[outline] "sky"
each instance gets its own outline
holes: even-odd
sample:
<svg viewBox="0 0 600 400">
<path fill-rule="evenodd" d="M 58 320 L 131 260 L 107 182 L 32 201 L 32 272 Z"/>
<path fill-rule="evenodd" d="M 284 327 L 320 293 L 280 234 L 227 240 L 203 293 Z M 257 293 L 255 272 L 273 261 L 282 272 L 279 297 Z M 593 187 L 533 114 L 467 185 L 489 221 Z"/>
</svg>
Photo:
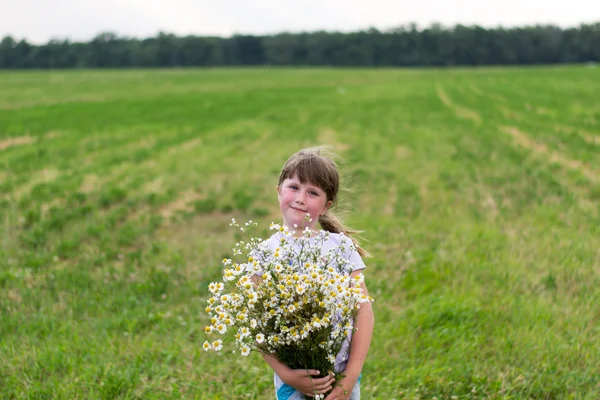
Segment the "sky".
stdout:
<svg viewBox="0 0 600 400">
<path fill-rule="evenodd" d="M 320 30 L 349 32 L 372 28 L 384 30 L 412 23 L 424 28 L 435 22 L 449 27 L 458 24 L 488 27 L 551 24 L 568 28 L 583 23 L 600 22 L 600 1 L 590 0 L 330 0 L 0 0 L 0 38 L 9 35 L 18 40 L 24 39 L 31 43 L 42 44 L 51 39 L 78 41 L 87 41 L 103 32 L 111 32 L 121 36 L 143 38 L 154 36 L 160 31 L 180 36 L 189 35 L 229 37 L 234 34 L 247 34 L 262 35 L 283 32 L 308 32 Z"/>
</svg>

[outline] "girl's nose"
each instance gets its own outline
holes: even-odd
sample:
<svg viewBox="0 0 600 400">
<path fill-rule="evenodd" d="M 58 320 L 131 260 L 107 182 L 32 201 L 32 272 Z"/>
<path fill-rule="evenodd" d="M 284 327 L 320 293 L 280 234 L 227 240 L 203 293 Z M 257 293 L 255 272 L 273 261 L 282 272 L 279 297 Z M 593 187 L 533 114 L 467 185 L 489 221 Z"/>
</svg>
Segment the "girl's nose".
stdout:
<svg viewBox="0 0 600 400">
<path fill-rule="evenodd" d="M 303 204 L 305 203 L 305 193 L 301 191 L 297 194 L 296 198 L 296 202 Z"/>
</svg>

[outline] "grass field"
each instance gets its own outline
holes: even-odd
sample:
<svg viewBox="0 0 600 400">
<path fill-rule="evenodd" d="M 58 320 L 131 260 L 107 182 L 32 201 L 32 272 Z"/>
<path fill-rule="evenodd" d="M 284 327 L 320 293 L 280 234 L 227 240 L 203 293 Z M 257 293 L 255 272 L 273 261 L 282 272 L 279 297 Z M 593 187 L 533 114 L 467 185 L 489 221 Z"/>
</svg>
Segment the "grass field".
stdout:
<svg viewBox="0 0 600 400">
<path fill-rule="evenodd" d="M 273 399 L 272 374 L 259 355 L 247 357 L 203 352 L 207 283 L 220 278 L 220 262 L 234 242 L 230 219 L 279 222 L 275 188 L 279 169 L 287 157 L 302 147 L 325 143 L 334 146 L 345 160 L 342 169 L 353 191 L 342 199 L 345 222 L 363 231 L 364 245 L 374 256 L 367 260 L 366 282 L 375 301 L 376 329 L 363 377 L 363 399 L 599 399 L 600 390 L 600 69 L 569 66 L 552 68 L 421 70 L 251 69 L 29 72 L 0 72 L 0 398 L 13 399 Z"/>
</svg>

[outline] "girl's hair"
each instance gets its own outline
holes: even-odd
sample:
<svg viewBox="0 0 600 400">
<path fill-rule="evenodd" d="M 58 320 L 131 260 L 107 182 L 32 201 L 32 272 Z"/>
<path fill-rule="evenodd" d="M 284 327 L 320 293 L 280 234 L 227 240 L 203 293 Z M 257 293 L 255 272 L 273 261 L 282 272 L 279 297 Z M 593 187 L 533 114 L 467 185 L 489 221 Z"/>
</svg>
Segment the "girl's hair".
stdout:
<svg viewBox="0 0 600 400">
<path fill-rule="evenodd" d="M 325 192 L 328 201 L 332 201 L 332 206 L 337 205 L 338 195 L 340 188 L 340 178 L 335 160 L 338 157 L 329 147 L 323 146 L 308 148 L 301 150 L 290 157 L 285 163 L 280 173 L 278 185 L 281 186 L 284 180 L 291 178 L 296 175 L 302 184 L 308 182 L 317 186 Z M 351 238 L 358 252 L 362 256 L 369 256 L 368 252 L 359 246 L 358 241 L 353 235 L 359 232 L 343 225 L 339 218 L 328 209 L 318 220 L 324 230 L 334 233 L 342 233 Z"/>
</svg>

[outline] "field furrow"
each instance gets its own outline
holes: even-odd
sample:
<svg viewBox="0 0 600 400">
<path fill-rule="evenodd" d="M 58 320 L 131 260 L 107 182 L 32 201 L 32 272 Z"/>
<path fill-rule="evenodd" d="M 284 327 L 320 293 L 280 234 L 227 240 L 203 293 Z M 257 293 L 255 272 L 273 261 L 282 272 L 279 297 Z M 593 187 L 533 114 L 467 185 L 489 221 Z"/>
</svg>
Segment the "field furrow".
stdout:
<svg viewBox="0 0 600 400">
<path fill-rule="evenodd" d="M 335 210 L 349 226 L 361 231 L 361 243 L 374 256 L 366 260 L 366 282 L 375 301 L 376 328 L 360 386 L 365 399 L 509 399 L 600 398 L 598 329 L 600 281 L 600 69 L 573 66 L 557 68 L 396 69 L 188 69 L 175 70 L 0 72 L 0 398 L 139 398 L 258 399 L 273 398 L 272 373 L 259 355 L 210 354 L 203 351 L 207 284 L 220 278 L 222 257 L 228 257 L 237 235 L 229 228 L 230 219 L 259 221 L 263 237 L 270 222 L 280 222 L 276 188 L 279 170 L 289 155 L 306 146 L 331 145 L 339 154 L 344 189 Z"/>
</svg>

